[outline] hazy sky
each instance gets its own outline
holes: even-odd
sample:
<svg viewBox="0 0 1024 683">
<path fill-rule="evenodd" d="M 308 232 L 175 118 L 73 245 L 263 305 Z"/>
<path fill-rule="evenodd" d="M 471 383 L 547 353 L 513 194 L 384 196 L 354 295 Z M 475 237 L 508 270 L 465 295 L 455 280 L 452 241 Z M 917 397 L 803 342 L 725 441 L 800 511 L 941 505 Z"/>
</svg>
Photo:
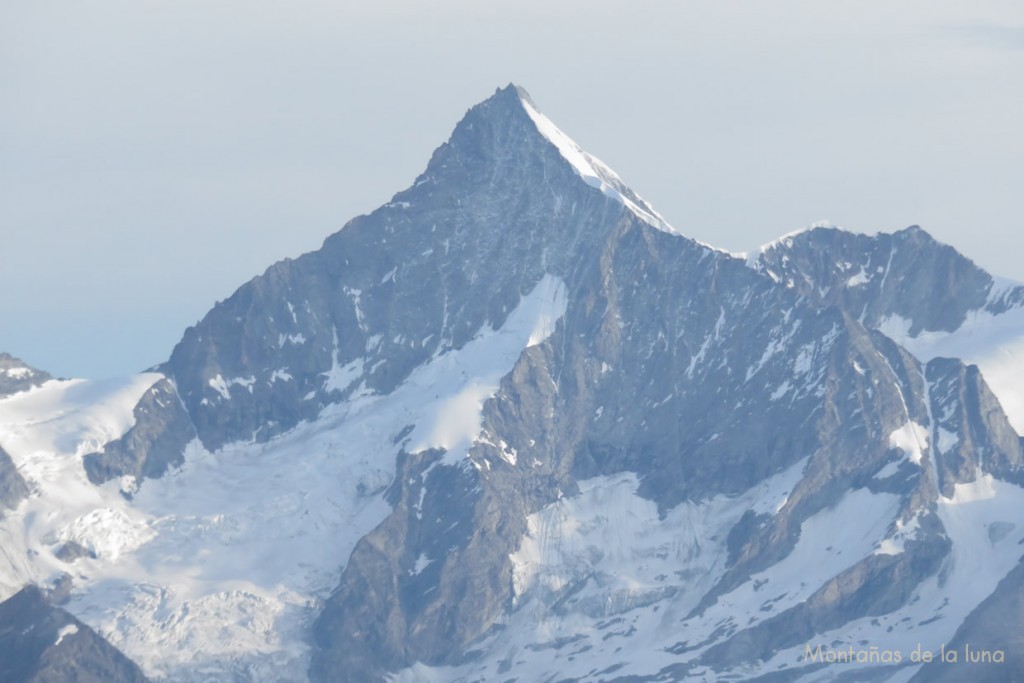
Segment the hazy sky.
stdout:
<svg viewBox="0 0 1024 683">
<path fill-rule="evenodd" d="M 0 39 L 0 347 L 58 375 L 93 377 L 131 372 L 165 360 L 186 327 L 272 262 L 316 248 L 352 216 L 370 211 L 410 183 L 467 108 L 512 80 L 528 89 L 540 108 L 581 145 L 602 159 L 683 233 L 737 252 L 750 249 L 781 234 L 824 219 L 864 233 L 919 224 L 995 273 L 1024 281 L 1024 2 L 942 1 L 583 1 L 287 2 L 196 0 L 35 0 L 4 3 Z"/>
</svg>

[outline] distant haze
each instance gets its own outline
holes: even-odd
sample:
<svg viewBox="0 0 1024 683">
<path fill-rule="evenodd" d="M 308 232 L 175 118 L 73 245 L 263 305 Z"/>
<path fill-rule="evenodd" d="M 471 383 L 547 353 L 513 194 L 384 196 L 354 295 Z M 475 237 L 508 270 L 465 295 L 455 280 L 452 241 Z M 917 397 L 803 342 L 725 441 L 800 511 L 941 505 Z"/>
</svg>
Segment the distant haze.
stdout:
<svg viewBox="0 0 1024 683">
<path fill-rule="evenodd" d="M 789 231 L 823 219 L 863 233 L 919 225 L 997 274 L 1024 281 L 1024 230 L 1019 199 L 1024 179 L 1024 5 L 1018 2 L 880 1 L 664 2 L 399 2 L 357 3 L 187 0 L 149 2 L 64 0 L 7 4 L 0 27 L 0 347 L 58 376 L 100 376 L 132 372 L 165 360 L 186 327 L 271 262 L 313 249 L 355 215 L 373 210 L 411 182 L 466 109 L 510 81 L 526 87 L 539 107 L 583 147 L 603 160 L 686 235 L 735 251 L 747 250 Z"/>
</svg>

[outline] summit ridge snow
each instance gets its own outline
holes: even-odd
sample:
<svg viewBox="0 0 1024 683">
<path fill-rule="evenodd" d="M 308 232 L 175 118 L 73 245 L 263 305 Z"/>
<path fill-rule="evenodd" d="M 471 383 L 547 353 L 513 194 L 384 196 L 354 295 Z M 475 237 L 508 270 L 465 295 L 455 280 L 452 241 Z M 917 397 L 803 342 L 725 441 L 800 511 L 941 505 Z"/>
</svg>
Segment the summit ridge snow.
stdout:
<svg viewBox="0 0 1024 683">
<path fill-rule="evenodd" d="M 521 101 L 524 108 L 536 125 L 539 132 L 554 145 L 562 156 L 579 174 L 588 184 L 600 190 L 605 194 L 617 200 L 651 226 L 672 234 L 682 234 L 670 225 L 640 197 L 623 184 L 619 176 L 600 160 L 586 152 L 562 131 L 546 116 L 537 109 L 530 99 L 524 97 Z"/>
</svg>

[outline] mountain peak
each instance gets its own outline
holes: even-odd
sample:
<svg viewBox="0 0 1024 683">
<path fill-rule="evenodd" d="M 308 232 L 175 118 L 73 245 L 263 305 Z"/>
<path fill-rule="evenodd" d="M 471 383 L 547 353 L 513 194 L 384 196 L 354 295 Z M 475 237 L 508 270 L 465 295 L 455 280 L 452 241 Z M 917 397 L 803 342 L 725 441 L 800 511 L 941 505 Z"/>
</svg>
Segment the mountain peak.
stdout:
<svg viewBox="0 0 1024 683">
<path fill-rule="evenodd" d="M 496 88 L 492 98 L 505 99 L 509 99 L 511 102 L 513 97 L 518 100 L 529 104 L 535 106 L 531 97 L 525 88 L 510 81 L 505 87 Z"/>
<path fill-rule="evenodd" d="M 919 226 L 913 225 L 901 230 L 870 235 L 832 227 L 814 227 L 784 236 L 758 249 L 746 257 L 748 266 L 805 295 L 850 311 L 866 326 L 887 329 L 893 321 L 906 321 L 909 338 L 923 332 L 952 332 L 962 325 L 969 313 L 984 310 L 997 313 L 1019 304 L 1021 293 L 1010 282 L 998 286 L 990 275 L 952 247 L 937 240 Z"/>
<path fill-rule="evenodd" d="M 5 352 L 0 352 L 0 397 L 2 397 L 23 391 L 40 385 L 53 377 L 49 374 L 30 366 L 20 359 Z"/>
<path fill-rule="evenodd" d="M 930 244 L 947 246 L 935 239 L 933 235 L 926 230 L 915 224 L 892 233 L 894 238 L 902 240 L 910 239 L 915 240 L 923 244 Z"/>
<path fill-rule="evenodd" d="M 525 89 L 511 82 L 502 88 L 498 88 L 493 95 L 470 109 L 454 131 L 448 145 L 455 145 L 461 138 L 472 137 L 473 143 L 467 147 L 476 153 L 490 148 L 490 140 L 480 140 L 481 132 L 495 140 L 504 139 L 510 136 L 518 137 L 521 144 L 538 133 L 549 144 L 555 148 L 566 164 L 587 184 L 618 202 L 651 227 L 673 234 L 680 234 L 643 199 L 624 183 L 618 175 L 601 160 L 587 152 L 543 113 Z M 527 143 L 517 149 L 530 149 Z"/>
</svg>

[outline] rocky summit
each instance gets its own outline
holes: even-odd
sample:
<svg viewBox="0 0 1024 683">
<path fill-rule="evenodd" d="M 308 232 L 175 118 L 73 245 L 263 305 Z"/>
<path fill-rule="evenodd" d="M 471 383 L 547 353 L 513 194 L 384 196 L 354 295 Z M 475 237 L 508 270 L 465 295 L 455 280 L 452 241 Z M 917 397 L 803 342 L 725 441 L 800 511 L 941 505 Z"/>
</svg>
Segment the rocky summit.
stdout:
<svg viewBox="0 0 1024 683">
<path fill-rule="evenodd" d="M 59 593 L 63 609 L 136 661 L 151 680 L 322 681 L 908 681 L 1024 679 L 1024 661 L 1012 635 L 1024 627 L 1016 600 L 1024 536 L 1024 389 L 1024 287 L 995 278 L 917 226 L 891 234 L 861 235 L 830 226 L 793 233 L 748 254 L 732 254 L 689 239 L 551 122 L 521 88 L 510 85 L 469 110 L 410 187 L 327 238 L 319 250 L 271 265 L 187 329 L 167 362 L 150 372 L 104 382 L 42 378 L 0 399 L 0 599 L 31 583 Z M 988 659 L 934 662 L 946 648 Z M 18 610 L 52 610 L 38 601 Z"/>
<path fill-rule="evenodd" d="M 52 377 L 47 373 L 29 366 L 19 359 L 7 353 L 0 352 L 0 398 L 41 385 Z"/>
</svg>

